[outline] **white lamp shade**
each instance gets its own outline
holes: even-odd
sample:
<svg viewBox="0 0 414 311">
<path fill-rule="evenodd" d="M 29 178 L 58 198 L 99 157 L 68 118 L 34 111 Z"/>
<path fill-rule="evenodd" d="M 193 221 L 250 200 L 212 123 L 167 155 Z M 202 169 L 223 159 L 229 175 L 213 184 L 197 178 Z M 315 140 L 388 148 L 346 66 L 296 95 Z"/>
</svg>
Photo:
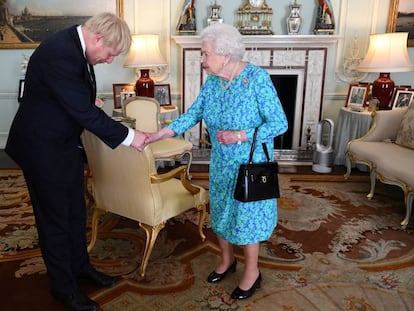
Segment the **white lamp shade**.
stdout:
<svg viewBox="0 0 414 311">
<path fill-rule="evenodd" d="M 161 53 L 159 49 L 159 35 L 148 34 L 144 35 L 133 35 L 131 47 L 126 60 L 123 67 L 134 68 L 148 68 L 167 65 L 167 64 Z"/>
<path fill-rule="evenodd" d="M 397 32 L 395 33 L 387 33 L 370 35 L 369 40 L 369 46 L 368 51 L 365 57 L 358 67 L 358 71 L 363 72 L 377 72 L 379 73 L 384 72 L 388 73 L 393 72 L 403 72 L 414 71 L 414 65 L 409 56 L 407 48 L 407 42 L 408 32 Z"/>
</svg>

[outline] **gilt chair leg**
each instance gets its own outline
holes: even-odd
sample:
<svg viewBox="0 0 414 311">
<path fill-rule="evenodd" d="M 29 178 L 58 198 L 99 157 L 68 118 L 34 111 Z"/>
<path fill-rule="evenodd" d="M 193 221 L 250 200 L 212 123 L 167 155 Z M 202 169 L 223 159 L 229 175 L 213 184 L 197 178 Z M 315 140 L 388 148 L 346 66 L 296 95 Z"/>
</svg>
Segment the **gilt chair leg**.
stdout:
<svg viewBox="0 0 414 311">
<path fill-rule="evenodd" d="M 408 224 L 410 220 L 412 211 L 412 207 L 414 199 L 414 192 L 408 192 L 407 196 L 406 194 L 405 197 L 406 215 L 405 217 L 401 223 L 401 225 L 405 228 Z"/>
<path fill-rule="evenodd" d="M 376 180 L 376 171 L 375 167 L 370 167 L 370 191 L 368 195 L 367 194 L 367 198 L 371 200 L 373 197 L 375 192 Z"/>
<path fill-rule="evenodd" d="M 197 209 L 199 212 L 199 220 L 198 229 L 200 237 L 203 242 L 205 241 L 206 237 L 203 231 L 203 227 L 206 216 L 206 205 L 204 204 L 202 204 L 198 206 Z"/>
<path fill-rule="evenodd" d="M 93 248 L 95 244 L 97 239 L 98 229 L 99 217 L 104 214 L 107 213 L 103 210 L 95 207 L 92 217 L 91 226 L 91 237 L 90 242 L 87 248 L 87 251 L 90 252 Z"/>
<path fill-rule="evenodd" d="M 193 155 L 191 151 L 189 151 L 185 153 L 188 154 L 189 159 L 188 157 L 187 170 L 187 177 L 190 181 L 192 177 L 190 173 L 190 170 L 193 158 Z"/>
<path fill-rule="evenodd" d="M 159 233 L 165 226 L 165 222 L 162 223 L 155 226 L 151 226 L 143 223 L 139 223 L 140 227 L 145 231 L 146 235 L 146 242 L 144 251 L 140 268 L 140 277 L 144 277 L 149 258 L 151 254 L 157 237 Z"/>
</svg>

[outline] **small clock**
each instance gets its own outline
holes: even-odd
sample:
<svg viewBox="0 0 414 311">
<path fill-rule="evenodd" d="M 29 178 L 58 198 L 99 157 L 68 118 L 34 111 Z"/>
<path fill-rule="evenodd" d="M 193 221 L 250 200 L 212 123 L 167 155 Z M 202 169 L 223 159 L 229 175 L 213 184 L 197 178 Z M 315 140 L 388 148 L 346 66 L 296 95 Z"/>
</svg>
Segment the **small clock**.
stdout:
<svg viewBox="0 0 414 311">
<path fill-rule="evenodd" d="M 237 27 L 241 34 L 246 35 L 272 35 L 272 16 L 273 12 L 271 8 L 267 5 L 266 0 L 245 0 L 244 4 L 237 10 Z"/>
<path fill-rule="evenodd" d="M 253 7 L 255 8 L 259 8 L 262 7 L 262 6 L 264 2 L 264 0 L 249 0 L 249 4 Z"/>
</svg>

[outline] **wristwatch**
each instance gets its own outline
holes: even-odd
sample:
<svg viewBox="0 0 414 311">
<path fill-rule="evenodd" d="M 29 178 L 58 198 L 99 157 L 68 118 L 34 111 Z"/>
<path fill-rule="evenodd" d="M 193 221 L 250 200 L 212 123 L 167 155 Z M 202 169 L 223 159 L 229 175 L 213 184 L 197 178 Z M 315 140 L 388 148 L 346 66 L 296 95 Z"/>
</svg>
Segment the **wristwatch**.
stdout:
<svg viewBox="0 0 414 311">
<path fill-rule="evenodd" d="M 241 133 L 239 130 L 237 133 L 237 144 L 240 145 L 241 145 L 242 141 L 241 143 L 241 137 L 242 139 L 241 134 Z"/>
</svg>

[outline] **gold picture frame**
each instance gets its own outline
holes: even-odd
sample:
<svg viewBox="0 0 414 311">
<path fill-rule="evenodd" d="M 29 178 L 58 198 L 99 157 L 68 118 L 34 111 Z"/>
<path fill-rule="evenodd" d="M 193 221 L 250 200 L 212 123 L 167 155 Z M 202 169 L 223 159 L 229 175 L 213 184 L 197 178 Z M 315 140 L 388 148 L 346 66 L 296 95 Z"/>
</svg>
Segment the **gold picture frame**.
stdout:
<svg viewBox="0 0 414 311">
<path fill-rule="evenodd" d="M 404 17 L 409 19 L 410 25 L 400 27 L 398 24 L 399 19 L 402 19 L 399 15 L 399 9 L 401 4 L 405 2 L 410 2 L 414 0 L 390 0 L 390 7 L 388 19 L 387 32 L 407 32 L 409 33 L 408 37 L 409 37 L 407 44 L 408 47 L 414 47 L 414 26 L 410 26 L 414 24 L 414 16 Z M 414 12 L 410 12 L 410 13 L 414 13 Z"/>
<path fill-rule="evenodd" d="M 4 18 L 7 22 L 10 18 L 12 22 L 4 23 L 5 24 L 0 23 L 0 49 L 34 49 L 41 43 L 36 41 L 22 42 L 16 42 L 13 40 L 9 40 L 7 34 L 19 34 L 22 38 L 26 36 L 27 40 L 31 40 L 20 28 L 27 30 L 27 27 L 22 24 L 20 26 L 13 20 L 18 19 L 22 20 L 26 18 L 34 20 L 36 16 L 42 23 L 42 27 L 46 27 L 45 32 L 49 30 L 48 26 L 53 29 L 59 30 L 69 26 L 63 22 L 61 25 L 56 26 L 57 22 L 49 25 L 47 20 L 51 18 L 52 16 L 47 17 L 39 15 L 31 15 L 30 11 L 30 7 L 25 7 L 25 9 L 20 12 L 20 15 L 6 14 L 0 14 L 0 18 Z M 123 18 L 123 0 L 106 0 L 109 4 L 113 1 L 115 1 L 115 12 L 119 17 Z M 73 16 L 71 20 L 77 23 L 83 23 L 90 15 L 86 16 Z M 78 8 L 84 6 L 92 0 L 72 0 Z M 11 11 L 8 6 L 7 2 L 0 7 L 0 13 Z M 49 1 L 51 8 L 55 4 L 51 1 L 38 0 L 39 3 L 46 4 L 46 9 Z M 103 5 L 103 1 L 98 7 L 105 8 L 105 12 L 108 5 Z M 19 5 L 19 0 L 15 0 L 12 5 Z M 58 16 L 63 20 L 68 16 Z M 98 9 L 94 14 L 99 13 Z M 24 6 L 23 1 L 22 4 Z"/>
</svg>

